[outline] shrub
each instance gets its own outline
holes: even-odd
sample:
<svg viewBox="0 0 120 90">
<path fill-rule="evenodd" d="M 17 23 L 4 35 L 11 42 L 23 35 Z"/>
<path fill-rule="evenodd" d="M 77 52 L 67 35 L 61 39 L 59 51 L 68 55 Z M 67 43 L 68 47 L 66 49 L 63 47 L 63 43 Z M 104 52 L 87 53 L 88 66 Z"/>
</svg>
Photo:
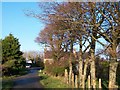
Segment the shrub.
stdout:
<svg viewBox="0 0 120 90">
<path fill-rule="evenodd" d="M 97 58 L 96 63 L 96 74 L 97 78 L 101 78 L 103 82 L 103 87 L 107 88 L 109 79 L 109 61 L 105 60 L 99 60 L 101 59 L 98 60 Z M 118 63 L 117 71 L 116 74 L 117 72 L 116 76 L 117 74 L 116 78 L 116 82 L 118 83 L 115 83 L 119 85 L 120 88 L 120 61 Z"/>
<path fill-rule="evenodd" d="M 109 61 L 103 60 L 96 60 L 96 74 L 97 78 L 101 78 L 105 80 L 108 80 L 109 78 Z"/>
<path fill-rule="evenodd" d="M 54 76 L 63 76 L 64 74 L 64 70 L 69 67 L 68 60 L 58 60 L 60 61 L 55 61 L 52 63 L 50 63 L 46 61 L 45 65 L 45 69 L 46 73 L 50 74 Z"/>
<path fill-rule="evenodd" d="M 43 61 L 39 60 L 40 61 L 36 61 L 33 65 L 32 63 L 32 68 L 33 66 L 37 67 L 41 67 L 41 69 L 44 69 L 44 65 Z"/>
<path fill-rule="evenodd" d="M 2 67 L 2 75 L 10 75 L 8 76 L 12 75 L 19 74 L 21 70 L 25 68 L 25 61 L 21 60 L 9 60 L 3 64 Z"/>
</svg>

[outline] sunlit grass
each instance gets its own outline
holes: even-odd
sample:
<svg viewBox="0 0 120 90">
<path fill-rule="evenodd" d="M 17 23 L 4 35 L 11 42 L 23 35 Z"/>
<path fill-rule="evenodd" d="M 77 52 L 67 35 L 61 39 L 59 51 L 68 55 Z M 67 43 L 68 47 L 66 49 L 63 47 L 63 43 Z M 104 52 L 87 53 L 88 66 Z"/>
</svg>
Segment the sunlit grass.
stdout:
<svg viewBox="0 0 120 90">
<path fill-rule="evenodd" d="M 49 76 L 45 74 L 39 73 L 40 79 L 41 77 L 40 83 L 46 88 L 70 88 L 68 85 L 63 82 L 63 79 L 60 79 L 55 77 Z"/>
</svg>

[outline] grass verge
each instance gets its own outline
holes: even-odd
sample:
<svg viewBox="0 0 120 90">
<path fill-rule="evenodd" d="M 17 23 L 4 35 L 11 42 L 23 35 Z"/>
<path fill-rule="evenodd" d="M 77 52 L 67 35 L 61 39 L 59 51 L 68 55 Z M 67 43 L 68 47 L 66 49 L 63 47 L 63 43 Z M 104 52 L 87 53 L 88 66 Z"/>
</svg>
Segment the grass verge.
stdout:
<svg viewBox="0 0 120 90">
<path fill-rule="evenodd" d="M 1 79 L 2 90 L 9 90 L 13 87 L 13 83 L 12 79 L 16 77 L 14 76 L 5 76 L 2 78 Z"/>
<path fill-rule="evenodd" d="M 49 76 L 45 74 L 39 73 L 40 79 L 41 77 L 40 83 L 46 88 L 70 88 L 68 85 L 63 82 L 63 78 L 60 78 Z"/>
</svg>

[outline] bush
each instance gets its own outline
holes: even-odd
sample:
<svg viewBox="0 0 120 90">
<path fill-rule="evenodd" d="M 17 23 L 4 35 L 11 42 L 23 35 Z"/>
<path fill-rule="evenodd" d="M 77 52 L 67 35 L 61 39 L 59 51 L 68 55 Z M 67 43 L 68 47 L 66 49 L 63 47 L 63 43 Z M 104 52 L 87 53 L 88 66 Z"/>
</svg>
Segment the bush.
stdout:
<svg viewBox="0 0 120 90">
<path fill-rule="evenodd" d="M 54 76 L 63 76 L 64 74 L 65 69 L 69 68 L 69 65 L 68 60 L 62 60 L 58 61 L 54 61 L 53 63 L 50 63 L 46 61 L 45 65 L 45 69 L 46 73 L 50 74 Z"/>
<path fill-rule="evenodd" d="M 44 65 L 43 61 L 39 60 L 40 61 L 36 61 L 36 62 L 32 64 L 32 67 L 41 67 L 41 69 L 44 69 Z"/>
<path fill-rule="evenodd" d="M 108 80 L 109 78 L 109 61 L 105 61 L 99 60 L 97 64 L 96 65 L 96 74 L 97 78 L 101 78 L 105 80 Z"/>
<path fill-rule="evenodd" d="M 109 61 L 97 59 L 96 62 L 96 74 L 97 78 L 101 78 L 103 82 L 103 87 L 107 88 L 109 79 Z M 117 74 L 116 78 L 116 82 L 118 83 L 115 83 L 119 85 L 120 88 L 120 61 L 118 63 L 117 71 L 116 74 L 117 72 L 116 76 Z"/>
<path fill-rule="evenodd" d="M 11 75 L 19 74 L 21 70 L 25 68 L 25 61 L 21 60 L 9 60 L 3 64 L 2 67 L 2 75 L 6 75 L 10 76 Z"/>
</svg>

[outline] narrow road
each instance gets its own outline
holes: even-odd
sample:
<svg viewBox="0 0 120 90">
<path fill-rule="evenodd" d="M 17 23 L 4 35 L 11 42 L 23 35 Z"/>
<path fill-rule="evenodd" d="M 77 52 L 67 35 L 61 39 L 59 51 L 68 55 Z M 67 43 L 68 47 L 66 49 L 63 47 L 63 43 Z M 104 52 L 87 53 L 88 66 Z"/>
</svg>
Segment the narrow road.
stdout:
<svg viewBox="0 0 120 90">
<path fill-rule="evenodd" d="M 19 90 L 17 89 L 24 90 L 22 89 L 29 90 L 33 90 L 43 88 L 43 87 L 40 83 L 40 77 L 38 76 L 38 72 L 36 72 L 40 69 L 36 67 L 37 68 L 30 68 L 30 70 L 28 74 L 26 75 L 21 76 L 16 78 L 13 80 L 14 84 L 14 86 L 12 90 Z"/>
</svg>

